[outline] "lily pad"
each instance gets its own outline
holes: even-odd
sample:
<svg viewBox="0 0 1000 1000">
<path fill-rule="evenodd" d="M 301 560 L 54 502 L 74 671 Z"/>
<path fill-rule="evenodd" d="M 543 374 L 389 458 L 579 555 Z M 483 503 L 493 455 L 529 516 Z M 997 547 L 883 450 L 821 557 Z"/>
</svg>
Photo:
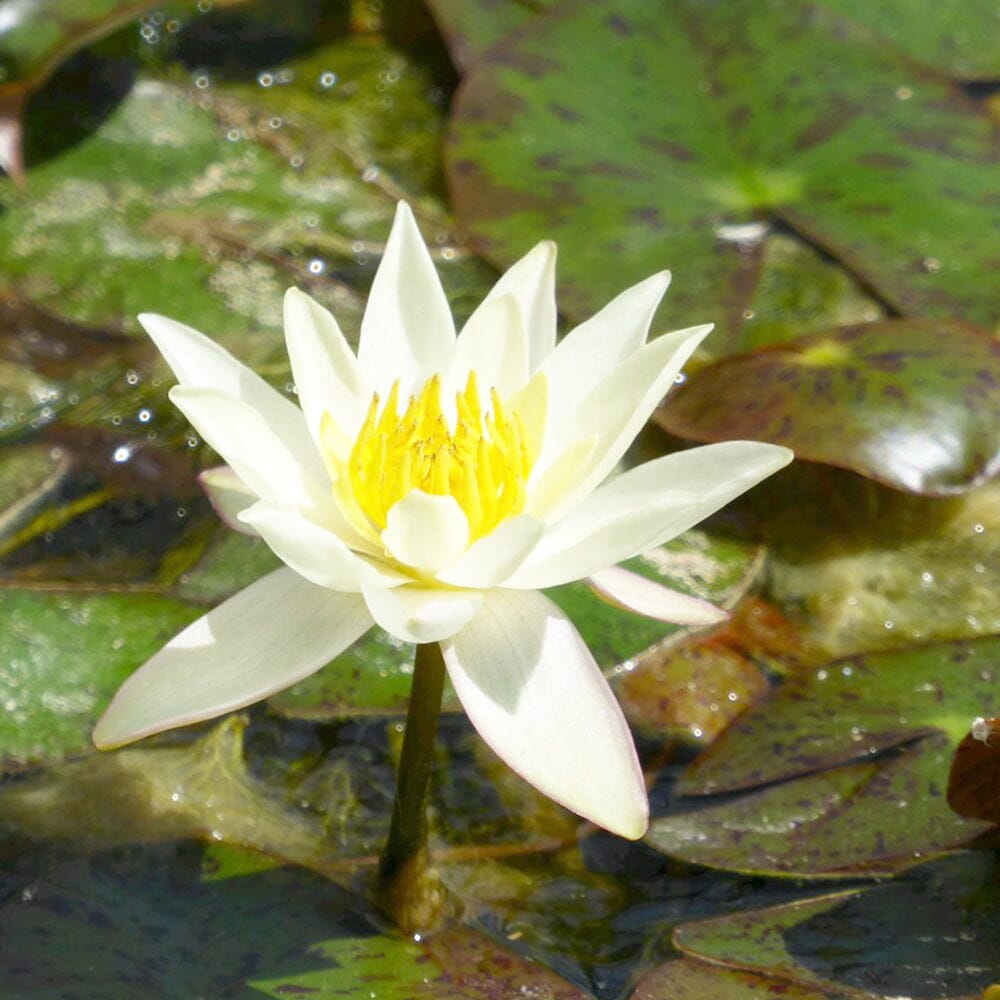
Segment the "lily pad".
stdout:
<svg viewBox="0 0 1000 1000">
<path fill-rule="evenodd" d="M 453 927 L 421 941 L 383 930 L 380 919 L 363 900 L 310 873 L 291 868 L 257 870 L 244 864 L 242 873 L 223 878 L 215 865 L 208 871 L 197 851 L 172 846 L 66 858 L 41 871 L 17 875 L 0 911 L 0 948 L 6 995 L 44 1000 L 130 1000 L 138 994 L 220 1000 L 236 996 L 284 997 L 303 994 L 320 1000 L 367 995 L 376 990 L 380 1000 L 413 1000 L 417 997 L 480 1000 L 525 990 L 557 1000 L 585 1000 L 587 995 L 539 964 L 533 963 L 475 931 Z"/>
<path fill-rule="evenodd" d="M 17 769 L 44 761 L 53 761 L 91 747 L 90 732 L 99 711 L 122 682 L 142 662 L 200 612 L 187 605 L 154 594 L 47 592 L 0 589 L 0 680 L 4 709 L 0 716 L 0 753 L 5 769 Z"/>
<path fill-rule="evenodd" d="M 799 988 L 816 988 L 863 997 L 905 996 L 922 1000 L 977 1000 L 1000 976 L 995 934 L 998 906 L 994 889 L 998 876 L 996 860 L 987 854 L 964 854 L 920 867 L 889 884 L 684 925 L 675 932 L 673 943 L 687 955 L 758 973 L 777 976 Z"/>
<path fill-rule="evenodd" d="M 995 673 L 998 638 L 857 657 L 835 662 L 788 681 L 765 704 L 736 723 L 681 775 L 677 791 L 689 795 L 745 793 L 660 818 L 653 822 L 647 839 L 659 849 L 689 861 L 747 871 L 824 876 L 895 871 L 927 855 L 967 842 L 986 830 L 989 824 L 954 816 L 943 798 L 953 746 L 961 739 L 976 711 L 1000 705 Z"/>
<path fill-rule="evenodd" d="M 988 719 L 980 717 L 973 722 L 970 733 L 964 737 L 956 750 L 949 777 L 947 795 L 949 805 L 957 814 L 981 819 L 1000 824 L 1000 718 Z"/>
<path fill-rule="evenodd" d="M 1000 210 L 992 193 L 995 153 L 992 124 L 944 81 L 921 70 L 859 28 L 818 6 L 797 2 L 704 4 L 689 0 L 664 6 L 633 1 L 562 6 L 537 18 L 472 65 L 454 104 L 447 160 L 457 213 L 490 259 L 507 265 L 544 233 L 560 242 L 564 305 L 574 318 L 590 314 L 621 288 L 662 267 L 674 267 L 675 281 L 660 317 L 667 327 L 735 315 L 747 306 L 757 271 L 756 255 L 743 250 L 743 235 L 771 218 L 829 252 L 900 313 L 993 323 L 1000 304 L 996 289 L 980 279 L 991 268 Z M 739 335 L 731 328 L 706 345 L 715 354 L 731 353 Z"/>
<path fill-rule="evenodd" d="M 707 996 L 728 1000 L 766 1000 L 769 996 L 787 1000 L 857 1000 L 857 995 L 830 991 L 818 991 L 815 986 L 799 986 L 784 980 L 730 969 L 688 959 L 676 959 L 664 963 L 644 974 L 628 1000 L 663 1000 L 668 997 L 672 1000 L 704 1000 Z"/>
<path fill-rule="evenodd" d="M 657 411 L 655 420 L 672 434 L 702 442 L 746 438 L 788 445 L 799 458 L 843 467 L 903 490 L 932 496 L 967 491 L 1000 471 L 1000 343 L 987 332 L 956 323 L 890 320 L 821 332 L 788 344 L 721 361 L 695 372 Z"/>
<path fill-rule="evenodd" d="M 458 70 L 464 70 L 499 40 L 524 25 L 534 16 L 551 4 L 543 0 L 429 0 L 428 5 L 445 38 L 452 61 Z"/>
</svg>

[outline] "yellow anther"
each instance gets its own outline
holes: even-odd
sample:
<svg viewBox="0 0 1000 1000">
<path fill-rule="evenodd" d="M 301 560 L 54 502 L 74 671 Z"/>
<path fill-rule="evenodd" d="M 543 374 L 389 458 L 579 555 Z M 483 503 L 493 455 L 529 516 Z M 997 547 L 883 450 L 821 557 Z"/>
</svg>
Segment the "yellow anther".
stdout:
<svg viewBox="0 0 1000 1000">
<path fill-rule="evenodd" d="M 437 375 L 428 380 L 418 394 L 410 398 L 402 416 L 398 412 L 399 382 L 394 383 L 383 406 L 375 393 L 346 462 L 328 453 L 324 458 L 338 471 L 336 495 L 341 508 L 350 499 L 348 518 L 355 524 L 361 515 L 376 532 L 385 528 L 388 511 L 413 489 L 454 497 L 468 518 L 471 541 L 490 533 L 504 520 L 519 513 L 524 507 L 527 480 L 531 466 L 525 429 L 518 413 L 508 414 L 495 390 L 490 390 L 490 411 L 484 414 L 474 373 L 469 374 L 464 390 L 456 394 L 455 425 L 451 428 L 441 406 L 441 381 Z"/>
</svg>

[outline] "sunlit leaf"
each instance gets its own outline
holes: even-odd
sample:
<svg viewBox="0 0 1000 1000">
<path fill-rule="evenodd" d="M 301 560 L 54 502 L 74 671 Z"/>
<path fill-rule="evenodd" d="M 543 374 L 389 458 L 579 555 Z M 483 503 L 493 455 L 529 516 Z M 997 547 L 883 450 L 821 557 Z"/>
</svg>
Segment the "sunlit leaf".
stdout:
<svg viewBox="0 0 1000 1000">
<path fill-rule="evenodd" d="M 760 219 L 775 219 L 851 268 L 893 308 L 909 316 L 960 317 L 989 325 L 999 309 L 996 288 L 980 279 L 993 260 L 998 207 L 992 193 L 995 154 L 992 124 L 938 76 L 923 71 L 860 28 L 817 6 L 787 0 L 762 7 L 755 2 L 649 4 L 635 0 L 563 6 L 530 22 L 525 29 L 473 64 L 456 99 L 450 139 L 449 174 L 458 213 L 489 258 L 507 265 L 544 232 L 559 241 L 565 309 L 582 318 L 614 293 L 658 267 L 673 267 L 674 283 L 662 312 L 664 327 L 741 315 L 756 282 Z M 731 353 L 739 334 L 731 328 L 705 343 L 714 354 Z"/>
<path fill-rule="evenodd" d="M 655 819 L 647 839 L 659 849 L 695 862 L 748 871 L 832 875 L 899 870 L 928 854 L 965 843 L 984 831 L 988 824 L 958 817 L 948 809 L 944 797 L 951 754 L 976 712 L 1000 707 L 996 676 L 997 638 L 862 656 L 835 662 L 790 679 L 762 705 L 732 726 L 680 777 L 678 792 L 699 796 L 743 792 L 720 800 L 678 804 L 678 813 Z"/>
<path fill-rule="evenodd" d="M 0 589 L 0 681 L 3 710 L 0 714 L 0 753 L 6 768 L 20 768 L 32 763 L 57 760 L 90 747 L 90 729 L 104 705 L 129 673 L 199 613 L 190 606 L 151 594 L 46 592 Z"/>
<path fill-rule="evenodd" d="M 687 955 L 780 978 L 801 989 L 817 988 L 862 997 L 933 997 L 939 1000 L 976 1000 L 1000 975 L 995 931 L 999 908 L 996 894 L 997 862 L 988 854 L 965 854 L 920 867 L 895 882 L 868 889 L 833 894 L 813 900 L 687 924 L 675 931 L 674 943 Z"/>
<path fill-rule="evenodd" d="M 706 442 L 746 437 L 791 446 L 798 458 L 842 466 L 902 490 L 933 495 L 965 491 L 994 475 L 1000 467 L 1000 345 L 988 332 L 956 323 L 890 320 L 823 332 L 780 346 L 726 359 L 695 372 L 657 411 L 656 422 L 673 434 Z"/>
</svg>

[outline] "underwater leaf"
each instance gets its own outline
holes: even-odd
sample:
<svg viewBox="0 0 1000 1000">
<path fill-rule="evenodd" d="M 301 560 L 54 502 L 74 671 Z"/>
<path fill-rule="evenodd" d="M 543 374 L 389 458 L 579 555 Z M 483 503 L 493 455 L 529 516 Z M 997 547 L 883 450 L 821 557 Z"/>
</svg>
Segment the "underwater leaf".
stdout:
<svg viewBox="0 0 1000 1000">
<path fill-rule="evenodd" d="M 966 491 L 994 475 L 1000 467 L 1000 344 L 989 332 L 958 323 L 920 320 L 889 320 L 821 332 L 786 344 L 723 360 L 693 373 L 661 406 L 654 419 L 671 434 L 703 442 L 747 438 L 791 446 L 797 458 L 841 466 L 899 489 L 931 496 Z"/>
<path fill-rule="evenodd" d="M 698 863 L 747 871 L 833 877 L 897 871 L 928 855 L 966 843 L 985 831 L 987 823 L 955 816 L 943 799 L 952 749 L 965 732 L 975 706 L 1000 706 L 995 674 L 998 638 L 861 656 L 835 662 L 791 678 L 762 705 L 738 721 L 683 773 L 676 789 L 683 795 L 727 794 L 727 798 L 677 801 L 675 813 L 655 819 L 647 839 L 659 850 Z"/>
<path fill-rule="evenodd" d="M 736 606 L 731 619 L 709 630 L 672 638 L 640 658 L 630 670 L 615 674 L 614 688 L 630 723 L 649 736 L 666 736 L 710 743 L 721 731 L 765 694 L 770 686 L 761 667 L 780 672 L 808 657 L 794 628 L 777 610 L 756 598 L 747 597 Z"/>
<path fill-rule="evenodd" d="M 20 860 L 0 907 L 0 952 L 6 996 L 45 1000 L 133 1000 L 137 996 L 217 999 L 305 995 L 320 1000 L 366 996 L 377 991 L 378 1000 L 415 1000 L 422 997 L 450 1000 L 493 1000 L 501 990 L 560 1000 L 585 1000 L 588 996 L 543 966 L 527 960 L 479 932 L 454 927 L 419 941 L 384 929 L 384 922 L 364 900 L 311 873 L 295 868 L 269 868 L 237 857 L 221 870 L 214 857 L 180 844 L 65 857 L 32 870 L 30 854 Z"/>
<path fill-rule="evenodd" d="M 200 613 L 197 608 L 148 593 L 47 592 L 0 588 L 0 684 L 3 710 L 0 714 L 0 756 L 4 769 L 17 769 L 44 761 L 53 761 L 91 747 L 90 730 L 103 707 L 130 672 Z"/>
<path fill-rule="evenodd" d="M 949 806 L 959 815 L 977 818 L 1000 824 L 1000 718 L 986 719 L 980 717 L 973 722 L 971 732 L 963 738 L 956 749 L 948 780 L 947 797 Z"/>
<path fill-rule="evenodd" d="M 914 869 L 895 881 L 866 889 L 837 893 L 810 900 L 685 924 L 675 931 L 673 944 L 688 956 L 783 979 L 798 988 L 816 988 L 861 997 L 921 997 L 939 1000 L 977 1000 L 1000 976 L 1000 960 L 996 948 L 996 922 L 1000 913 L 996 892 L 998 869 L 996 858 L 986 854 L 958 854 Z"/>
<path fill-rule="evenodd" d="M 857 1000 L 857 994 L 845 994 L 833 991 L 818 991 L 815 986 L 797 986 L 784 980 L 726 968 L 685 958 L 669 960 L 643 974 L 628 1000 L 705 1000 L 709 997 L 727 1000 L 766 1000 L 771 997 L 787 1000 Z"/>
<path fill-rule="evenodd" d="M 996 160 L 994 131 L 988 119 L 939 77 L 926 73 L 861 29 L 816 5 L 785 0 L 764 6 L 749 0 L 710 5 L 692 0 L 652 4 L 631 0 L 562 5 L 538 17 L 472 65 L 454 102 L 447 154 L 449 178 L 458 215 L 489 259 L 506 266 L 544 233 L 559 241 L 563 306 L 572 317 L 586 316 L 608 297 L 657 267 L 673 267 L 675 281 L 660 313 L 663 328 L 743 316 L 758 277 L 762 220 L 776 220 L 843 263 L 899 313 L 993 323 L 1000 305 L 996 286 L 981 279 L 993 267 L 1000 208 L 993 194 Z M 714 355 L 731 353 L 739 344 L 738 328 L 729 324 L 705 344 Z"/>
</svg>

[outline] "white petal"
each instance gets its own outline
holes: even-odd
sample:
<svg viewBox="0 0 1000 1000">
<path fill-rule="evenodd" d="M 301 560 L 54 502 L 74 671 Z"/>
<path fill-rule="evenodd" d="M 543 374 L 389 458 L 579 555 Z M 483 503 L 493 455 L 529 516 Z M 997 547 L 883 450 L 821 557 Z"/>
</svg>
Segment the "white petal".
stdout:
<svg viewBox="0 0 1000 1000">
<path fill-rule="evenodd" d="M 528 378 L 528 346 L 524 324 L 518 304 L 512 295 L 506 295 L 484 302 L 468 321 L 458 337 L 454 358 L 443 391 L 445 401 L 464 388 L 470 371 L 475 371 L 481 399 L 488 405 L 488 390 L 495 388 L 503 401 L 526 386 Z"/>
<path fill-rule="evenodd" d="M 168 397 L 187 417 L 207 443 L 221 456 L 247 488 L 262 498 L 287 506 L 293 506 L 319 514 L 328 514 L 334 507 L 328 476 L 311 442 L 307 437 L 311 461 L 304 463 L 300 454 L 293 450 L 268 422 L 266 416 L 246 403 L 214 390 L 182 387 L 173 387 Z"/>
<path fill-rule="evenodd" d="M 572 410 L 593 388 L 622 362 L 644 345 L 653 316 L 670 282 L 670 272 L 663 271 L 621 293 L 593 317 L 568 333 L 542 367 L 548 377 L 552 396 L 564 411 Z"/>
<path fill-rule="evenodd" d="M 229 466 L 218 466 L 203 471 L 198 478 L 199 483 L 205 491 L 214 509 L 224 523 L 232 529 L 247 534 L 256 535 L 256 531 L 239 519 L 238 515 L 258 501 L 258 496 L 248 489 Z"/>
<path fill-rule="evenodd" d="M 532 589 L 550 587 L 587 576 L 654 547 L 682 533 L 788 463 L 794 457 L 787 448 L 762 443 L 737 441 L 710 445 L 668 455 L 636 467 L 600 487 L 576 509 L 548 529 L 545 536 L 523 565 L 507 582 L 508 586 Z"/>
<path fill-rule="evenodd" d="M 506 271 L 486 297 L 480 309 L 495 298 L 511 294 L 518 302 L 528 338 L 530 371 L 534 372 L 550 354 L 555 346 L 557 319 L 555 288 L 556 245 L 550 241 L 542 241 Z"/>
<path fill-rule="evenodd" d="M 480 613 L 452 639 L 441 646 L 452 683 L 472 723 L 489 746 L 517 773 L 553 800 L 610 831 L 634 839 L 642 836 L 648 824 L 648 801 L 631 734 L 619 706 L 593 658 L 569 619 L 550 601 L 538 593 L 491 590 Z"/>
<path fill-rule="evenodd" d="M 611 566 L 590 575 L 588 582 L 593 590 L 603 599 L 616 606 L 652 619 L 680 625 L 703 626 L 716 624 L 730 617 L 728 612 L 706 601 L 666 587 L 650 579 L 618 566 Z"/>
<path fill-rule="evenodd" d="M 481 606 L 483 597 L 482 592 L 431 588 L 411 585 L 387 589 L 372 587 L 363 587 L 363 594 L 372 617 L 385 631 L 403 641 L 421 643 L 440 641 L 453 635 L 467 624 Z"/>
<path fill-rule="evenodd" d="M 381 540 L 393 558 L 402 564 L 422 572 L 434 574 L 439 568 L 452 566 L 464 553 L 469 544 L 469 527 L 467 518 L 454 497 L 429 494 L 415 488 L 388 511 L 385 531 L 381 533 Z"/>
<path fill-rule="evenodd" d="M 254 583 L 187 627 L 125 682 L 96 726 L 92 738 L 101 749 L 118 746 L 158 732 L 210 718 L 252 704 L 307 677 L 345 649 L 371 627 L 372 621 L 360 596 L 340 594 L 314 586 L 287 568 L 278 569 Z"/>
<path fill-rule="evenodd" d="M 364 384 L 356 358 L 346 341 L 333 315 L 310 297 L 297 289 L 291 287 L 286 293 L 284 301 L 284 323 L 286 342 L 299 401 L 306 418 L 308 429 L 314 440 L 319 441 L 319 428 L 324 412 L 330 412 L 338 426 L 353 433 L 363 418 L 371 397 Z"/>
<path fill-rule="evenodd" d="M 294 510 L 280 507 L 261 501 L 240 515 L 241 520 L 253 527 L 277 556 L 290 567 L 315 585 L 343 592 L 359 592 L 363 584 L 391 586 L 409 579 L 390 570 L 381 569 L 354 552 L 333 532 L 309 520 Z"/>
<path fill-rule="evenodd" d="M 540 464 L 546 465 L 548 456 L 555 458 L 569 442 L 594 435 L 599 439 L 592 461 L 581 477 L 566 493 L 554 514 L 571 509 L 606 478 L 672 384 L 677 374 L 701 341 L 712 330 L 710 325 L 665 334 L 629 356 L 593 388 L 576 408 L 566 413 L 554 406 L 549 409 L 550 419 Z"/>
<path fill-rule="evenodd" d="M 454 325 L 448 303 L 432 261 L 408 206 L 400 201 L 382 260 L 375 276 L 362 322 L 358 358 L 366 384 L 385 397 L 395 379 L 400 379 L 402 400 L 433 374 L 446 371 L 455 343 Z"/>
<path fill-rule="evenodd" d="M 193 328 L 156 314 L 141 314 L 138 318 L 173 371 L 182 387 L 194 389 L 209 389 L 241 401 L 258 412 L 276 436 L 284 440 L 287 448 L 305 464 L 316 461 L 314 449 L 299 408 L 226 350 Z"/>
<path fill-rule="evenodd" d="M 525 515 L 510 519 L 502 524 L 490 534 L 477 540 L 451 568 L 437 575 L 440 580 L 453 585 L 475 589 L 487 589 L 502 584 L 525 560 L 541 537 L 544 529 L 540 522 Z"/>
</svg>

